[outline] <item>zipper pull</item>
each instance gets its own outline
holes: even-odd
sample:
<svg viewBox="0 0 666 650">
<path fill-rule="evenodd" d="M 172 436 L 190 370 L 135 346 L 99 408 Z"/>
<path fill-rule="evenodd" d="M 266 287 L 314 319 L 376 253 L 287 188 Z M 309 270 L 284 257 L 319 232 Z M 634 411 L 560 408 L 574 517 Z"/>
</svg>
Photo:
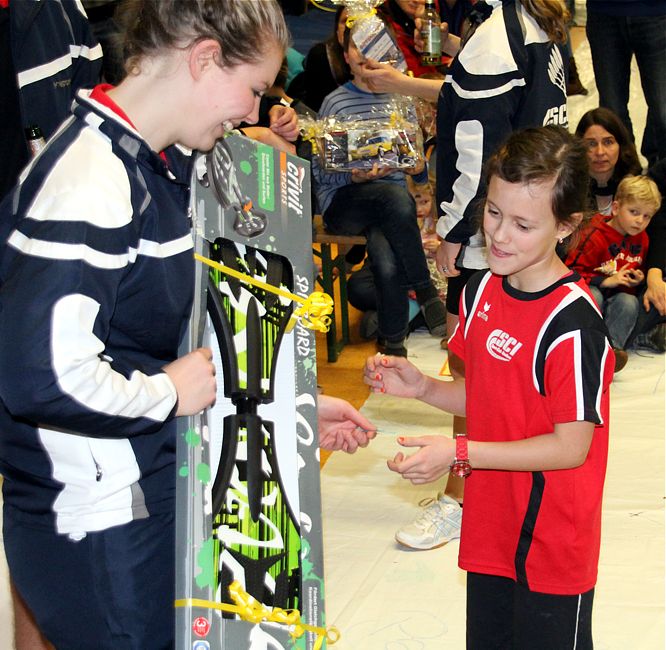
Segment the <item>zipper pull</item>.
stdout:
<svg viewBox="0 0 666 650">
<path fill-rule="evenodd" d="M 96 482 L 100 482 L 102 478 L 103 474 L 101 466 L 98 464 L 96 460 L 94 460 L 95 465 L 96 469 Z"/>
</svg>

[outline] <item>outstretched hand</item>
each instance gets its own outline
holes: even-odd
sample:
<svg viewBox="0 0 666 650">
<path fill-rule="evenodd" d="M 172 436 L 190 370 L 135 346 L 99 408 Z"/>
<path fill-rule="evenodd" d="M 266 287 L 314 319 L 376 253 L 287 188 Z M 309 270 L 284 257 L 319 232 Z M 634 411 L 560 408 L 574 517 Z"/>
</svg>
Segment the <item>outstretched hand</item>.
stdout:
<svg viewBox="0 0 666 650">
<path fill-rule="evenodd" d="M 423 484 L 437 480 L 448 472 L 455 455 L 455 440 L 442 436 L 422 436 L 420 437 L 398 437 L 398 443 L 404 447 L 419 447 L 416 452 L 408 456 L 401 452 L 396 453 L 393 459 L 387 461 L 388 468 L 415 484 Z"/>
<path fill-rule="evenodd" d="M 347 401 L 327 395 L 318 395 L 318 419 L 320 447 L 330 451 L 342 450 L 348 453 L 353 453 L 360 447 L 366 447 L 376 435 L 376 428 Z"/>
<path fill-rule="evenodd" d="M 425 375 L 404 357 L 389 356 L 377 354 L 366 360 L 364 372 L 364 382 L 371 387 L 372 391 L 376 393 L 384 393 L 409 398 L 419 398 L 423 396 L 427 379 Z"/>
</svg>

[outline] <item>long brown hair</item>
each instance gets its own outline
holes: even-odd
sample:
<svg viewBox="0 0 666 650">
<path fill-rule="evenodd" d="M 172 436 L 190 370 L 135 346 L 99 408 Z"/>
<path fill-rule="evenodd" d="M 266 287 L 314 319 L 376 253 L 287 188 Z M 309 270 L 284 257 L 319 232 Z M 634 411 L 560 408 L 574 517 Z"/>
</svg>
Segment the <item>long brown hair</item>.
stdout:
<svg viewBox="0 0 666 650">
<path fill-rule="evenodd" d="M 536 21 L 539 26 L 548 36 L 553 43 L 564 44 L 568 39 L 567 25 L 570 19 L 570 14 L 561 0 L 519 0 L 527 13 Z"/>
<path fill-rule="evenodd" d="M 345 59 L 343 45 L 338 41 L 337 31 L 342 12 L 347 10 L 346 5 L 339 5 L 335 13 L 334 27 L 333 32 L 325 42 L 326 53 L 333 78 L 338 85 L 345 83 L 350 77 L 350 71 Z"/>
</svg>

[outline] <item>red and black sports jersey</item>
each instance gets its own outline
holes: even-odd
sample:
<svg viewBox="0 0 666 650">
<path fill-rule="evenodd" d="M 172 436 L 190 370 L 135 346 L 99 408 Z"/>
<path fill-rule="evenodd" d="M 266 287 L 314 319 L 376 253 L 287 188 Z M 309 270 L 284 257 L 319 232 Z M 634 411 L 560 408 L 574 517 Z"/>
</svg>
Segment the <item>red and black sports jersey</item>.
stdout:
<svg viewBox="0 0 666 650">
<path fill-rule="evenodd" d="M 450 350 L 465 360 L 467 421 L 469 439 L 481 441 L 510 441 L 551 433 L 556 422 L 590 421 L 597 425 L 587 458 L 581 467 L 566 470 L 522 472 L 514 471 L 474 470 L 466 483 L 459 565 L 465 570 L 511 578 L 538 592 L 567 595 L 583 593 L 595 586 L 600 542 L 601 506 L 608 447 L 609 386 L 613 375 L 614 359 L 604 323 L 584 282 L 573 272 L 541 292 L 527 293 L 516 290 L 501 276 L 482 271 L 469 279 L 461 299 L 459 324 L 449 344 Z"/>
</svg>

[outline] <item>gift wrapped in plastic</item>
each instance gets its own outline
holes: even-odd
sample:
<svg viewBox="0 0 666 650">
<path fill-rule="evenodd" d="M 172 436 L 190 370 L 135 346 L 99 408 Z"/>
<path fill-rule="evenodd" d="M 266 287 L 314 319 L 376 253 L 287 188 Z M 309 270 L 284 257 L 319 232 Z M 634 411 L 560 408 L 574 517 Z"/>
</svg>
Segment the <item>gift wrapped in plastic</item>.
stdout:
<svg viewBox="0 0 666 650">
<path fill-rule="evenodd" d="M 414 119 L 397 110 L 387 115 L 377 114 L 377 118 L 361 120 L 342 120 L 333 116 L 318 120 L 301 121 L 301 127 L 304 137 L 313 143 L 313 151 L 318 157 L 319 166 L 326 171 L 332 172 L 349 171 L 356 169 L 370 169 L 375 165 L 397 170 L 411 169 L 423 161 L 423 139 L 420 128 Z"/>
<path fill-rule="evenodd" d="M 406 60 L 395 39 L 382 19 L 377 16 L 376 7 L 385 0 L 332 0 L 336 4 L 346 5 L 348 14 L 347 25 L 351 30 L 351 37 L 354 43 L 364 57 L 383 63 L 389 63 L 402 72 L 406 72 L 407 68 Z"/>
</svg>

